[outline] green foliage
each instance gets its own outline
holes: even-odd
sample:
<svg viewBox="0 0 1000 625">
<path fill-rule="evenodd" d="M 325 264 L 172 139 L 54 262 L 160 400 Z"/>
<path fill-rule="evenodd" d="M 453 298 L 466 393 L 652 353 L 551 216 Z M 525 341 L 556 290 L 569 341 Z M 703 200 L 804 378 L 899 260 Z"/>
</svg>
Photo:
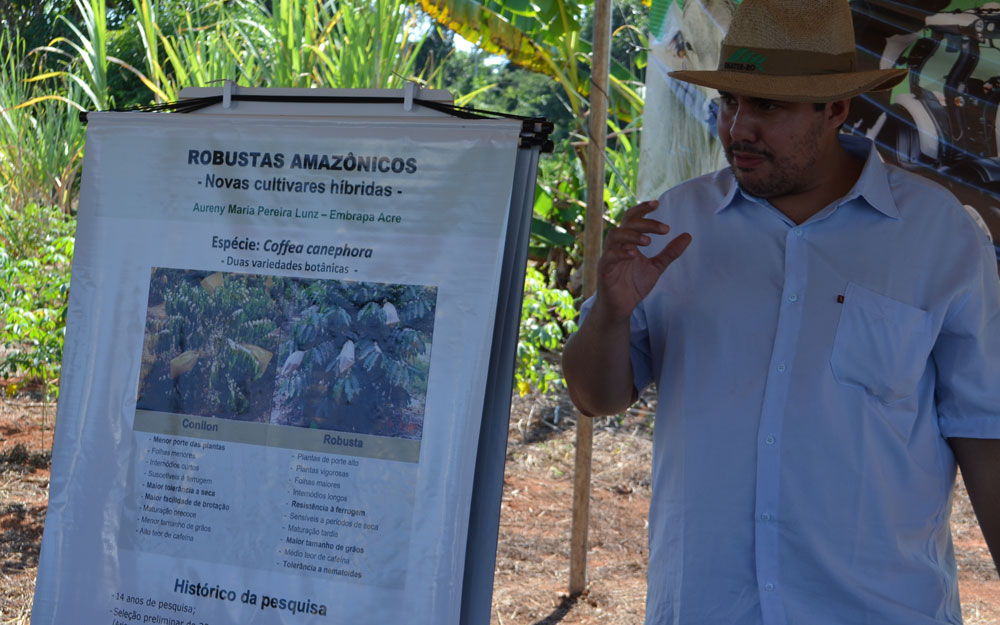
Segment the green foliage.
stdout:
<svg viewBox="0 0 1000 625">
<path fill-rule="evenodd" d="M 11 375 L 42 382 L 47 392 L 59 392 L 56 385 L 60 372 L 64 337 L 70 273 L 69 269 L 73 253 L 75 222 L 57 210 L 32 204 L 26 205 L 20 213 L 0 204 L 0 282 L 5 286 L 0 291 L 0 373 L 7 380 Z"/>
<path fill-rule="evenodd" d="M 204 87 L 226 79 L 233 79 L 249 86 L 257 86 L 247 78 L 253 78 L 257 72 L 254 57 L 248 54 L 244 65 L 236 52 L 234 41 L 238 36 L 233 30 L 229 19 L 223 14 L 218 21 L 204 24 L 197 18 L 204 18 L 204 13 L 185 14 L 181 23 L 171 32 L 155 21 L 157 15 L 152 12 L 143 24 L 146 72 L 154 86 L 150 88 L 159 100 L 176 101 L 183 86 Z"/>
<path fill-rule="evenodd" d="M 340 4 L 329 0 L 241 0 L 234 2 L 210 2 L 180 16 L 166 14 L 151 0 L 134 0 L 134 22 L 144 47 L 142 81 L 159 100 L 175 100 L 183 86 L 206 86 L 224 79 L 235 79 L 243 86 L 290 87 L 399 88 L 411 74 L 423 38 L 414 32 L 415 17 L 402 0 L 351 0 Z"/>
<path fill-rule="evenodd" d="M 0 368 L 0 375 L 7 379 L 13 376 L 41 382 L 47 392 L 56 393 L 61 364 L 75 221 L 67 216 L 75 198 L 75 186 L 83 143 L 83 129 L 69 117 L 67 104 L 45 99 L 30 107 L 16 107 L 32 97 L 33 92 L 27 80 L 32 70 L 25 62 L 25 42 L 15 35 L 12 40 L 0 35 L 0 285 Z"/>
<path fill-rule="evenodd" d="M 424 35 L 415 32 L 416 18 L 403 0 L 352 0 L 338 3 L 331 0 L 215 0 L 207 3 L 155 0 L 131 0 L 131 6 L 120 0 L 73 0 L 71 7 L 63 0 L 59 1 L 56 17 L 45 21 L 45 30 L 54 37 L 31 50 L 41 65 L 32 80 L 40 83 L 32 100 L 58 100 L 85 109 L 105 110 L 111 107 L 177 99 L 182 86 L 204 86 L 226 79 L 237 79 L 243 86 L 376 88 L 400 87 L 411 74 Z M 22 22 L 22 12 L 11 11 L 12 18 Z"/>
<path fill-rule="evenodd" d="M 607 207 L 610 220 L 617 223 L 626 209 L 639 202 L 634 193 L 638 183 L 639 160 L 640 152 L 637 142 L 642 118 L 634 120 L 624 128 L 619 127 L 614 120 L 608 120 L 608 146 L 605 152 L 606 177 L 607 181 L 604 191 L 604 202 Z"/>
<path fill-rule="evenodd" d="M 75 21 L 62 13 L 57 18 L 70 33 L 56 37 L 46 45 L 32 49 L 31 54 L 39 56 L 43 71 L 27 80 L 33 82 L 58 80 L 62 88 L 40 94 L 23 104 L 30 104 L 40 101 L 52 100 L 64 102 L 82 110 L 88 106 L 100 110 L 106 110 L 113 101 L 110 94 L 107 81 L 108 62 L 112 61 L 120 64 L 120 60 L 107 56 L 108 34 L 107 8 L 105 0 L 74 0 L 78 15 Z"/>
<path fill-rule="evenodd" d="M 318 72 L 314 72 L 315 85 L 348 88 L 401 88 L 406 78 L 414 76 L 416 59 L 425 36 L 415 33 L 416 17 L 411 8 L 402 0 L 363 0 L 356 3 L 344 3 L 339 6 L 330 41 L 318 53 L 321 64 Z"/>
<path fill-rule="evenodd" d="M 474 98 L 473 103 L 477 108 L 531 117 L 542 117 L 553 123 L 556 128 L 551 138 L 555 141 L 560 141 L 568 137 L 576 128 L 576 124 L 571 107 L 559 89 L 559 84 L 547 75 L 529 71 L 510 64 L 504 64 L 496 68 L 483 67 L 478 70 L 480 74 L 480 82 L 489 81 L 491 87 Z M 475 83 L 464 85 L 466 92 L 471 91 Z M 466 55 L 470 59 L 465 63 L 469 64 L 476 61 L 475 57 Z M 466 75 L 473 76 L 475 72 L 467 70 Z"/>
<path fill-rule="evenodd" d="M 561 377 L 550 361 L 550 355 L 560 350 L 565 338 L 576 329 L 576 312 L 572 296 L 564 290 L 550 288 L 544 276 L 536 269 L 529 267 L 527 271 L 521 317 L 521 329 L 517 350 L 517 367 L 515 377 L 517 390 L 523 395 L 533 390 L 546 393 L 562 382 Z"/>
<path fill-rule="evenodd" d="M 276 320 L 281 314 L 280 294 L 287 279 L 240 274 L 226 274 L 156 268 L 151 277 L 138 406 L 145 409 L 252 420 L 267 420 L 272 392 L 256 382 L 269 372 L 273 387 L 274 366 L 271 361 L 278 342 Z"/>
<path fill-rule="evenodd" d="M 0 25 L 7 34 L 20 39 L 25 42 L 29 50 L 37 47 L 46 45 L 56 37 L 69 34 L 59 16 L 70 13 L 73 9 L 73 0 L 6 0 L 0 3 Z"/>
<path fill-rule="evenodd" d="M 582 122 L 585 103 L 590 91 L 589 54 L 592 48 L 587 40 L 590 31 L 583 28 L 582 21 L 590 5 L 579 0 L 547 0 L 536 2 L 524 0 L 419 0 L 421 8 L 439 24 L 456 32 L 486 51 L 504 57 L 514 65 L 550 76 L 559 85 L 565 96 L 565 102 L 572 112 L 573 118 Z M 635 88 L 642 80 L 635 70 L 645 65 L 644 46 L 629 46 L 630 50 L 639 54 L 623 63 L 618 58 L 612 60 L 611 85 L 616 95 L 610 94 L 610 110 L 627 120 L 642 106 L 642 100 Z M 635 39 L 635 29 L 624 26 L 615 33 L 627 32 Z"/>
<path fill-rule="evenodd" d="M 286 424 L 373 434 L 420 438 L 430 361 L 430 353 L 437 289 L 421 286 L 356 282 L 316 281 L 294 293 L 291 309 L 295 311 L 279 353 L 279 361 L 283 363 L 278 382 L 282 405 L 287 407 L 279 418 Z"/>
<path fill-rule="evenodd" d="M 0 204 L 9 216 L 18 215 L 30 204 L 56 207 L 68 214 L 75 198 L 77 177 L 83 145 L 83 129 L 76 116 L 76 111 L 65 103 L 54 100 L 41 100 L 30 106 L 18 106 L 25 102 L 31 101 L 35 93 L 32 83 L 27 82 L 34 70 L 25 55 L 26 46 L 24 41 L 16 37 L 10 41 L 0 33 Z"/>
<path fill-rule="evenodd" d="M 67 77 L 77 83 L 98 110 L 106 110 L 113 100 L 108 90 L 107 75 L 108 58 L 107 53 L 108 34 L 107 25 L 107 9 L 105 0 L 74 0 L 80 15 L 82 29 L 63 15 L 62 18 L 76 37 L 57 37 L 52 43 L 65 43 L 77 54 L 73 62 L 77 65 L 66 73 Z"/>
</svg>

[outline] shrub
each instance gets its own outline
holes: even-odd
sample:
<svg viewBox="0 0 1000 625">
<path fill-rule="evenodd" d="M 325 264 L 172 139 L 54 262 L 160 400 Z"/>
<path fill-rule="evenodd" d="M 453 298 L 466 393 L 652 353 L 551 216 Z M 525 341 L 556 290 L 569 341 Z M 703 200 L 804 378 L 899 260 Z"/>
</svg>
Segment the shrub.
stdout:
<svg viewBox="0 0 1000 625">
<path fill-rule="evenodd" d="M 44 383 L 46 392 L 56 392 L 61 364 L 70 278 L 70 264 L 73 257 L 75 220 L 67 217 L 57 209 L 30 204 L 19 214 L 0 203 L 0 280 L 6 287 L 0 291 L 0 347 L 0 374 L 7 380 L 13 375 Z"/>
<path fill-rule="evenodd" d="M 543 394 L 562 384 L 561 376 L 550 360 L 561 349 L 566 337 L 576 329 L 576 312 L 572 296 L 568 291 L 548 287 L 544 276 L 536 268 L 528 266 L 522 308 L 520 334 L 517 349 L 516 388 L 522 396 L 535 389 Z"/>
</svg>

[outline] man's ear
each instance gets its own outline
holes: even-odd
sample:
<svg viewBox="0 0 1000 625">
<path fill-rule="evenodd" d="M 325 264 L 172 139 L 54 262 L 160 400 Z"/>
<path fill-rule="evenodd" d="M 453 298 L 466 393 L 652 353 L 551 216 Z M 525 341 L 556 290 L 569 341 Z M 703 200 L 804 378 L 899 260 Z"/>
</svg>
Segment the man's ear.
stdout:
<svg viewBox="0 0 1000 625">
<path fill-rule="evenodd" d="M 846 121 L 849 111 L 851 99 L 832 101 L 828 103 L 825 110 L 826 121 L 835 127 L 839 127 Z"/>
</svg>

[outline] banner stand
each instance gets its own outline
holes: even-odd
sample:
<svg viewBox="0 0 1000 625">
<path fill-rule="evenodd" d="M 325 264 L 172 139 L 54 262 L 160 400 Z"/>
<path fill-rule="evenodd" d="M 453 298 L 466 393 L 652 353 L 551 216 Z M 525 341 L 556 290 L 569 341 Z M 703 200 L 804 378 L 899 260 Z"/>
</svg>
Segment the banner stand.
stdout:
<svg viewBox="0 0 1000 625">
<path fill-rule="evenodd" d="M 349 622 L 485 625 L 489 624 L 511 395 L 539 153 L 551 150 L 551 123 L 452 106 L 450 93 L 408 86 L 404 90 L 245 89 L 228 82 L 220 88 L 184 88 L 179 101 L 130 111 L 83 114 L 88 136 L 64 371 L 53 459 L 52 493 L 39 567 L 33 623 L 99 622 L 318 623 L 333 609 Z M 220 314 L 192 312 L 179 348 L 163 341 L 181 303 L 204 311 L 227 287 L 241 299 L 221 312 L 221 321 L 233 325 L 254 306 L 271 306 L 274 329 L 254 343 L 212 329 Z M 251 371 L 221 413 L 208 411 L 225 350 Z M 386 348 L 407 322 L 427 347 L 390 368 Z M 347 459 L 337 491 L 300 487 L 299 475 Z M 377 398 L 379 366 L 392 381 L 407 375 L 387 404 L 351 416 L 350 402 Z M 314 323 L 341 324 L 324 348 L 305 323 L 322 310 L 337 310 Z M 375 301 L 317 309 L 313 290 L 325 297 L 375 297 Z M 188 465 L 165 460 L 176 444 L 191 444 Z M 270 378 L 274 396 L 238 400 Z M 328 249 L 345 260 L 314 262 L 309 250 Z M 182 388 L 187 378 L 208 386 L 193 395 Z M 225 340 L 212 347 L 194 345 L 220 333 Z M 154 399 L 160 374 L 169 401 Z M 389 294 L 414 291 L 417 305 Z M 179 527 L 172 543 L 157 527 Z M 158 498 L 160 488 L 183 495 Z M 187 488 L 197 481 L 214 489 Z M 225 532 L 239 518 L 238 532 Z"/>
</svg>

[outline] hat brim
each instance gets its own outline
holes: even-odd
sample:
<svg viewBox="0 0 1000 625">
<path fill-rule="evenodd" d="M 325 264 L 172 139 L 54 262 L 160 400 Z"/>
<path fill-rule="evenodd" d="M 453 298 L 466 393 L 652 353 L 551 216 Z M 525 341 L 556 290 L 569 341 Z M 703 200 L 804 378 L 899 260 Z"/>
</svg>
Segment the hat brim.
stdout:
<svg viewBox="0 0 1000 625">
<path fill-rule="evenodd" d="M 672 78 L 737 95 L 783 101 L 808 102 L 829 102 L 846 99 L 868 92 L 889 89 L 901 82 L 907 74 L 908 69 L 886 69 L 855 72 L 800 76 L 764 75 L 759 73 L 718 70 L 706 70 L 702 71 L 688 70 L 672 71 L 668 75 Z"/>
</svg>

